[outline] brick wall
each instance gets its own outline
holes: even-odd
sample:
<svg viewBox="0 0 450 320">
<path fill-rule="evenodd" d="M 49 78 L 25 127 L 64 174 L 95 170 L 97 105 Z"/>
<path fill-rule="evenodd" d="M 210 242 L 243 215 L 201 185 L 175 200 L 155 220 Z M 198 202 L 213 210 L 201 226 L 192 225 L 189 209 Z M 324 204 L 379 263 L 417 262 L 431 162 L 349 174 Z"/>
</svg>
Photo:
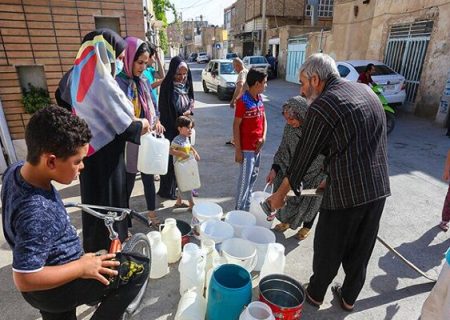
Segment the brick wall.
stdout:
<svg viewBox="0 0 450 320">
<path fill-rule="evenodd" d="M 61 76 L 72 66 L 83 36 L 95 28 L 95 17 L 119 17 L 121 36 L 130 35 L 144 39 L 144 22 L 142 0 L 83 1 L 79 0 L 1 0 L 0 5 L 0 97 L 11 135 L 13 139 L 22 139 L 24 135 L 24 128 L 30 117 L 24 111 L 22 101 L 22 93 L 17 72 L 16 66 L 22 66 L 43 65 L 47 84 L 52 100 Z"/>
</svg>

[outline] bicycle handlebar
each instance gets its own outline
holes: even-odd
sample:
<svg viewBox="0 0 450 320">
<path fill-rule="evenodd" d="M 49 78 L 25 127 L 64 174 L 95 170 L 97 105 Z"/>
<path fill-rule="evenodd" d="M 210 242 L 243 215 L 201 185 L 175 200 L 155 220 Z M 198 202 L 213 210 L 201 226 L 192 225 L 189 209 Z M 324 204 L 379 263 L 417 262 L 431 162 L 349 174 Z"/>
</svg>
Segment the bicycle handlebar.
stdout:
<svg viewBox="0 0 450 320">
<path fill-rule="evenodd" d="M 132 210 L 127 208 L 121 208 L 105 206 L 94 205 L 90 205 L 78 203 L 65 203 L 64 205 L 66 208 L 71 207 L 76 207 L 81 209 L 85 212 L 88 213 L 97 218 L 104 220 L 107 218 L 113 219 L 115 221 L 121 221 L 125 219 L 127 215 L 131 214 Z M 103 214 L 95 210 L 106 210 L 108 214 Z"/>
<path fill-rule="evenodd" d="M 88 213 L 100 219 L 105 220 L 107 217 L 115 221 L 120 221 L 124 220 L 127 215 L 129 215 L 134 218 L 135 218 L 148 227 L 148 222 L 146 217 L 142 216 L 140 213 L 128 208 L 121 208 L 105 206 L 94 205 L 90 205 L 78 203 L 65 203 L 64 205 L 66 208 L 71 207 L 75 207 L 79 208 Z M 94 209 L 101 210 L 108 210 L 107 214 L 102 214 Z"/>
</svg>

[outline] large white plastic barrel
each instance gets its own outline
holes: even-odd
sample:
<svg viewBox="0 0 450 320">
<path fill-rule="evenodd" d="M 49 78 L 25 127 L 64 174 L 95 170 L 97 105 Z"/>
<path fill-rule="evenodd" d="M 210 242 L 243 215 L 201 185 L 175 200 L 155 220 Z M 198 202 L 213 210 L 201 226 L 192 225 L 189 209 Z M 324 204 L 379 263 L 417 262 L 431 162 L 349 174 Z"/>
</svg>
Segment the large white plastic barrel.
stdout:
<svg viewBox="0 0 450 320">
<path fill-rule="evenodd" d="M 137 169 L 141 172 L 148 174 L 154 174 L 165 175 L 168 170 L 169 150 L 170 146 L 170 142 L 162 136 L 157 138 L 153 133 L 147 133 L 141 137 L 141 143 L 139 147 L 139 152 L 138 156 Z"/>
<path fill-rule="evenodd" d="M 176 161 L 174 164 L 174 168 L 178 189 L 183 192 L 188 191 L 199 188 L 201 186 L 199 173 L 198 166 L 197 162 L 194 157 L 191 156 L 188 160 Z"/>
</svg>

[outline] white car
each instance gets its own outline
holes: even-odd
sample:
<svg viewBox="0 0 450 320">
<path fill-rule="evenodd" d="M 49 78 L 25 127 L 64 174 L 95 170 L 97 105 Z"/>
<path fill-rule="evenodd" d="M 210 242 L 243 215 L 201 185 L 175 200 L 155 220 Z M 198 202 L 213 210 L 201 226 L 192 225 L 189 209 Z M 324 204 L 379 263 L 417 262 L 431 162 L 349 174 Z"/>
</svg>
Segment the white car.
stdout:
<svg viewBox="0 0 450 320">
<path fill-rule="evenodd" d="M 360 74 L 365 71 L 367 65 L 371 63 L 375 65 L 375 72 L 372 76 L 372 80 L 383 88 L 383 94 L 390 105 L 399 105 L 403 104 L 406 98 L 405 83 L 405 78 L 381 62 L 372 60 L 349 60 L 347 61 L 338 61 L 336 62 L 339 73 L 341 77 L 351 81 L 357 81 Z"/>
<path fill-rule="evenodd" d="M 243 58 L 243 62 L 246 68 L 249 69 L 251 68 L 265 71 L 268 76 L 268 78 L 272 78 L 273 74 L 272 69 L 266 58 L 263 56 L 247 56 Z"/>
<path fill-rule="evenodd" d="M 238 75 L 235 71 L 233 65 L 232 60 L 220 59 L 216 59 L 210 61 L 202 72 L 202 84 L 204 92 L 207 93 L 211 91 L 216 92 L 220 100 L 224 100 L 229 98 L 233 95 L 235 88 L 235 84 L 237 80 Z"/>
<path fill-rule="evenodd" d="M 211 60 L 210 59 L 206 52 L 199 52 L 197 57 L 196 59 L 197 63 L 206 63 Z"/>
</svg>

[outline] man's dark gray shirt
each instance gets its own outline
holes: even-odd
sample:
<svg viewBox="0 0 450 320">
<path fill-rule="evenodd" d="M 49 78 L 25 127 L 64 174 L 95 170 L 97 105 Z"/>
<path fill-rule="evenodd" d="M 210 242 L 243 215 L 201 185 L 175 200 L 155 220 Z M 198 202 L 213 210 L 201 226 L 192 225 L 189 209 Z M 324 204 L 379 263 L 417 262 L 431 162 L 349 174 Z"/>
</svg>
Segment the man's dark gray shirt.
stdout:
<svg viewBox="0 0 450 320">
<path fill-rule="evenodd" d="M 332 77 L 327 82 L 323 91 L 311 105 L 308 110 L 303 127 L 303 137 L 297 148 L 287 174 L 291 186 L 294 191 L 298 190 L 302 179 L 313 160 L 321 153 L 326 157 L 324 164 L 325 170 L 328 175 L 327 186 L 323 195 L 322 208 L 331 210 L 351 208 L 390 196 L 390 189 L 387 160 L 386 120 L 383 108 L 378 98 L 369 86 Z"/>
</svg>

